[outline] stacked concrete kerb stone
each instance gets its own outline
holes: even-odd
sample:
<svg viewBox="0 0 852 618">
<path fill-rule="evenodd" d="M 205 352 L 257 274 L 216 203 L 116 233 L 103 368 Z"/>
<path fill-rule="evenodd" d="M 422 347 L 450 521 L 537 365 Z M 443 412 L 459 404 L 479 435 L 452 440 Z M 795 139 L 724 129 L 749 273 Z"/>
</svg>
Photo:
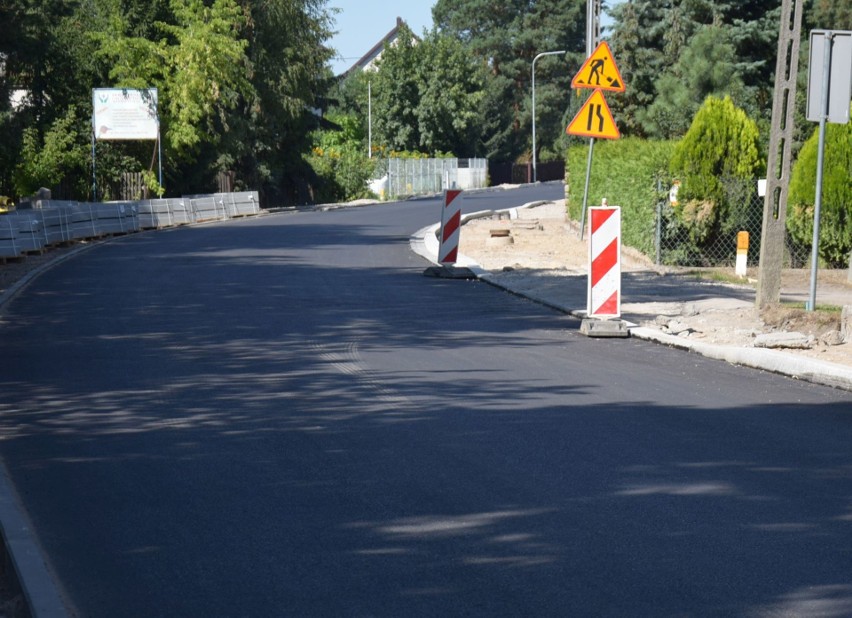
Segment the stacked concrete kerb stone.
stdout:
<svg viewBox="0 0 852 618">
<path fill-rule="evenodd" d="M 0 215 L 0 259 L 17 258 L 63 244 L 131 233 L 147 229 L 157 229 L 195 223 L 255 215 L 260 213 L 259 194 L 255 191 L 149 200 L 105 202 L 85 202 L 39 199 L 23 202 L 17 210 Z"/>
</svg>

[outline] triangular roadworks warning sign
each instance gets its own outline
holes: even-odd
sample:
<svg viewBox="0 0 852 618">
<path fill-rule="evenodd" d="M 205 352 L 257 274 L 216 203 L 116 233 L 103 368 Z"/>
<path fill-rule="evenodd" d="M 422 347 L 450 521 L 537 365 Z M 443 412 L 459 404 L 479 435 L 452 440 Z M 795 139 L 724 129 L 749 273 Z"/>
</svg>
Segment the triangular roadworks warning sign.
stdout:
<svg viewBox="0 0 852 618">
<path fill-rule="evenodd" d="M 571 84 L 571 88 L 592 88 L 617 92 L 625 92 L 624 83 L 607 42 L 603 41 L 597 47 L 593 53 L 586 60 L 579 72 L 574 77 Z"/>
<path fill-rule="evenodd" d="M 620 139 L 620 134 L 601 90 L 596 89 L 566 128 L 566 134 L 595 138 Z"/>
</svg>

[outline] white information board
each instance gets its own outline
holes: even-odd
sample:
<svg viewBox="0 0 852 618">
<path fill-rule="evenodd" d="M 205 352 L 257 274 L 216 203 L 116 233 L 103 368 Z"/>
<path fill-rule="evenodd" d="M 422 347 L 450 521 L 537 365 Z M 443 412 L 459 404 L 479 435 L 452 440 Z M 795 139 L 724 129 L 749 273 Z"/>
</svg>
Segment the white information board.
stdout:
<svg viewBox="0 0 852 618">
<path fill-rule="evenodd" d="M 102 89 L 93 89 L 93 128 L 95 139 L 100 140 L 157 140 L 159 132 L 157 108 L 158 93 L 157 88 L 139 89 L 104 88 Z"/>
</svg>

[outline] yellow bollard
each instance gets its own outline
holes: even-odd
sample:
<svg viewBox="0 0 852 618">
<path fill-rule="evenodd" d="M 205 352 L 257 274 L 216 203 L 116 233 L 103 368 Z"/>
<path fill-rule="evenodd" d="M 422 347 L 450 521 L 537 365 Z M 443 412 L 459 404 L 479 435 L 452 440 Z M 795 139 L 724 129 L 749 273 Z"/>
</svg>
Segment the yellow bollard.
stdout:
<svg viewBox="0 0 852 618">
<path fill-rule="evenodd" d="M 749 231 L 740 231 L 737 235 L 737 250 L 735 270 L 735 275 L 745 278 L 747 275 L 747 258 L 749 243 Z"/>
</svg>

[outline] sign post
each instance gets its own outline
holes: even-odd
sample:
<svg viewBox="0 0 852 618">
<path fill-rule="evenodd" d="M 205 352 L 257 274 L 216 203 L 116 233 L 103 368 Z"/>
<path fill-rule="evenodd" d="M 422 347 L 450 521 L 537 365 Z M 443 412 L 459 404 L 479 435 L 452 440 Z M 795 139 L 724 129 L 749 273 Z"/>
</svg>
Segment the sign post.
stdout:
<svg viewBox="0 0 852 618">
<path fill-rule="evenodd" d="M 852 31 L 813 30 L 811 34 L 807 108 L 807 120 L 819 121 L 818 145 L 814 213 L 810 288 L 806 311 L 815 311 L 819 252 L 819 244 L 826 122 L 845 124 L 849 122 L 850 97 L 852 93 Z"/>
</svg>

